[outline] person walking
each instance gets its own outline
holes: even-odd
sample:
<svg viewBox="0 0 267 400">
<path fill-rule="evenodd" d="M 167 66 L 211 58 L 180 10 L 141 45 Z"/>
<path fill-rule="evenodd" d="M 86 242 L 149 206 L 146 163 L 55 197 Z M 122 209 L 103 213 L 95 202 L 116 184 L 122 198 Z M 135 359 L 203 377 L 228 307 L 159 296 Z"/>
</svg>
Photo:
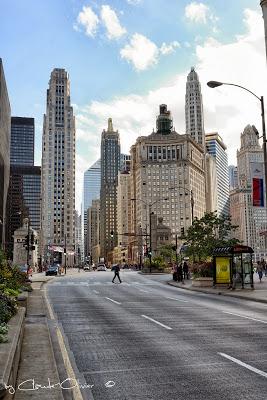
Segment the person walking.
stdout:
<svg viewBox="0 0 267 400">
<path fill-rule="evenodd" d="M 263 267 L 261 263 L 260 262 L 259 260 L 257 263 L 257 271 L 259 278 L 260 282 L 260 284 L 263 276 Z"/>
<path fill-rule="evenodd" d="M 113 271 L 114 269 L 114 276 L 112 280 L 112 283 L 114 283 L 115 278 L 118 277 L 120 283 L 122 283 L 119 272 L 120 270 L 120 268 L 118 264 L 115 265 Z"/>
</svg>

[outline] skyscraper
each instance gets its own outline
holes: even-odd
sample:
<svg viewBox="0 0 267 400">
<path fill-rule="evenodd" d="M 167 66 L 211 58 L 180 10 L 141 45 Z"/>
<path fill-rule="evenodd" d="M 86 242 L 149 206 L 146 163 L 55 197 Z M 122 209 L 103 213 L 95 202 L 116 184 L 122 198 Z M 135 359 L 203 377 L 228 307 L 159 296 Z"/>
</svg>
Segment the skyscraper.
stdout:
<svg viewBox="0 0 267 400">
<path fill-rule="evenodd" d="M 10 156 L 10 106 L 8 94 L 2 61 L 0 57 L 0 249 L 3 245 L 4 248 L 5 238 L 6 210 L 6 203 L 9 184 Z"/>
<path fill-rule="evenodd" d="M 132 203 L 130 232 L 138 233 L 142 230 L 143 234 L 149 232 L 149 217 L 150 211 L 163 218 L 163 224 L 171 228 L 173 243 L 176 235 L 180 236 L 182 232 L 187 230 L 192 223 L 192 217 L 202 217 L 206 211 L 205 192 L 204 149 L 189 135 L 181 135 L 173 130 L 171 114 L 163 103 L 160 107 L 160 113 L 157 119 L 157 132 L 153 131 L 150 135 L 137 138 L 136 143 L 131 148 L 131 198 L 137 199 Z M 138 245 L 136 237 L 131 237 L 133 247 Z M 134 254 L 135 249 L 130 251 L 132 259 L 138 260 Z"/>
<path fill-rule="evenodd" d="M 36 232 L 40 233 L 41 219 L 41 166 L 17 165 L 11 165 L 10 170 L 10 181 L 7 200 L 6 231 L 6 246 L 9 257 L 12 258 L 13 248 L 13 235 L 15 231 L 22 226 L 23 218 L 28 217 L 30 218 L 30 225 Z"/>
<path fill-rule="evenodd" d="M 15 165 L 34 166 L 34 118 L 16 117 L 11 117 L 11 133 L 10 156 L 10 164 Z"/>
<path fill-rule="evenodd" d="M 42 249 L 44 250 L 49 245 L 64 245 L 65 242 L 68 249 L 73 250 L 75 243 L 75 120 L 70 98 L 70 83 L 68 73 L 63 69 L 56 68 L 52 71 L 47 92 L 47 97 L 46 114 L 44 115 L 43 134 L 42 161 L 42 217 L 41 221 L 42 227 Z"/>
<path fill-rule="evenodd" d="M 237 166 L 232 165 L 228 167 L 229 179 L 229 186 L 230 190 L 232 190 L 238 187 L 238 173 Z"/>
<path fill-rule="evenodd" d="M 245 245 L 251 246 L 254 250 L 254 255 L 256 261 L 267 257 L 267 245 L 266 241 L 267 223 L 265 198 L 264 193 L 265 193 L 264 164 L 263 151 L 259 141 L 258 132 L 251 125 L 247 125 L 241 135 L 241 146 L 237 153 L 238 187 L 231 191 L 230 198 L 232 223 L 238 225 L 237 236 Z"/>
<path fill-rule="evenodd" d="M 213 189 L 217 191 L 217 212 L 218 216 L 229 215 L 229 186 L 228 163 L 228 157 L 226 151 L 226 147 L 218 133 L 206 133 L 206 149 L 209 154 L 215 158 L 216 168 L 216 175 L 217 185 L 215 189 Z"/>
<path fill-rule="evenodd" d="M 100 236 L 101 256 L 107 259 L 109 250 L 110 252 L 116 245 L 118 240 L 116 231 L 117 227 L 117 196 L 118 174 L 120 166 L 120 143 L 118 131 L 114 131 L 111 117 L 109 118 L 107 131 L 103 129 L 101 141 L 101 181 L 100 204 Z"/>
<path fill-rule="evenodd" d="M 84 249 L 84 256 L 88 258 L 88 249 L 87 245 L 88 241 L 87 234 L 87 212 L 88 208 L 92 206 L 92 200 L 100 199 L 101 175 L 101 160 L 99 159 L 84 173 L 83 190 L 83 202 L 82 206 L 83 212 L 83 227 Z"/>
<path fill-rule="evenodd" d="M 187 77 L 186 89 L 185 102 L 185 112 L 186 130 L 186 134 L 190 135 L 196 142 L 200 144 L 204 147 L 205 145 L 204 121 L 203 110 L 202 96 L 201 91 L 201 87 L 198 76 L 193 66 L 190 72 Z"/>
</svg>

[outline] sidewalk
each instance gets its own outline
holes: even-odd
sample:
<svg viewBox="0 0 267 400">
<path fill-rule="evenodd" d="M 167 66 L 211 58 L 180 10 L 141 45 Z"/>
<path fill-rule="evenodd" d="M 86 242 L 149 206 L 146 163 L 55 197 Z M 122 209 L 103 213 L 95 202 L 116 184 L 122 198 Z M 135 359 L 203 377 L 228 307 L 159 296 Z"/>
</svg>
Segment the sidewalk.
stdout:
<svg viewBox="0 0 267 400">
<path fill-rule="evenodd" d="M 262 281 L 260 284 L 257 274 L 254 274 L 254 290 L 250 288 L 250 286 L 244 288 L 244 289 L 240 288 L 233 290 L 223 287 L 216 286 L 216 288 L 194 287 L 192 285 L 192 280 L 185 280 L 183 284 L 179 282 L 171 281 L 166 282 L 170 285 L 183 289 L 187 290 L 196 291 L 208 294 L 214 294 L 233 297 L 246 300 L 254 301 L 258 302 L 267 303 L 267 277 L 263 277 Z"/>
<path fill-rule="evenodd" d="M 17 378 L 17 386 L 23 382 L 30 380 L 27 384 L 23 384 L 22 389 L 17 388 L 15 395 L 14 400 L 25 400 L 29 399 L 48 400 L 63 400 L 62 390 L 58 386 L 52 389 L 39 388 L 29 391 L 21 390 L 26 389 L 33 388 L 33 385 L 39 385 L 48 386 L 48 379 L 51 379 L 51 384 L 59 382 L 59 377 L 54 356 L 46 315 L 46 310 L 41 289 L 43 283 L 52 278 L 46 276 L 42 273 L 33 275 L 33 281 L 32 286 L 34 290 L 30 293 L 28 301 L 27 317 L 25 319 L 25 325 L 22 345 L 22 349 Z"/>
</svg>

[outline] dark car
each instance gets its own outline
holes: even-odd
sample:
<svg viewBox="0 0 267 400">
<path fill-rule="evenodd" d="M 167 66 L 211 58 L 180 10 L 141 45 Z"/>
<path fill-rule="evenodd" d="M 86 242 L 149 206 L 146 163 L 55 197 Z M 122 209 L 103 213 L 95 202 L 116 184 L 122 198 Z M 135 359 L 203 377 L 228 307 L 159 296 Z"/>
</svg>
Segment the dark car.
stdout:
<svg viewBox="0 0 267 400">
<path fill-rule="evenodd" d="M 49 266 L 48 270 L 46 272 L 46 276 L 57 275 L 58 275 L 59 271 L 59 265 L 55 264 L 50 266 Z"/>
</svg>

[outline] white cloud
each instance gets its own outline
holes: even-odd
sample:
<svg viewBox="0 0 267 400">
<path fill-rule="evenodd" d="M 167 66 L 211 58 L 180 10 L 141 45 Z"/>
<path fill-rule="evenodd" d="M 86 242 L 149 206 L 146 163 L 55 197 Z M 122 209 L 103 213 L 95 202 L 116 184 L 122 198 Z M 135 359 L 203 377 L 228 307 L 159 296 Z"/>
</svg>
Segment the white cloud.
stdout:
<svg viewBox="0 0 267 400">
<path fill-rule="evenodd" d="M 174 52 L 176 48 L 180 47 L 179 41 L 173 41 L 168 44 L 164 43 L 159 47 L 153 42 L 145 36 L 138 33 L 135 33 L 132 37 L 130 43 L 120 50 L 121 58 L 125 59 L 129 62 L 133 64 L 134 68 L 138 71 L 143 71 L 157 64 L 159 60 L 160 55 L 168 55 Z"/>
<path fill-rule="evenodd" d="M 185 7 L 185 16 L 190 20 L 193 22 L 202 23 L 206 24 L 208 16 L 209 11 L 209 7 L 202 3 L 192 2 Z"/>
<path fill-rule="evenodd" d="M 219 31 L 219 30 L 217 26 L 217 22 L 220 21 L 218 17 L 212 13 L 209 7 L 203 3 L 199 2 L 199 3 L 194 1 L 189 4 L 185 7 L 185 17 L 192 22 L 198 23 L 201 24 L 206 24 L 209 22 L 211 28 L 211 32 L 216 35 Z"/>
<path fill-rule="evenodd" d="M 141 3 L 143 1 L 141 0 L 127 0 L 127 4 L 128 3 L 131 5 L 137 5 Z"/>
<path fill-rule="evenodd" d="M 101 18 L 107 30 L 107 35 L 109 39 L 117 39 L 124 35 L 127 32 L 125 28 L 121 26 L 120 22 L 116 13 L 109 5 L 102 5 L 101 10 Z"/>
<path fill-rule="evenodd" d="M 98 17 L 94 12 L 91 7 L 87 6 L 88 7 L 84 6 L 82 10 L 79 14 L 77 18 L 77 23 L 85 28 L 86 35 L 93 37 L 95 36 L 99 22 L 99 18 Z M 78 26 L 75 24 L 73 29 L 77 30 Z"/>
<path fill-rule="evenodd" d="M 122 58 L 127 60 L 128 62 L 132 62 L 136 70 L 140 71 L 145 70 L 149 67 L 154 65 L 158 63 L 159 50 L 155 43 L 151 41 L 146 37 L 136 32 L 132 37 L 130 43 L 120 50 L 120 54 Z"/>
<path fill-rule="evenodd" d="M 225 86 L 215 89 L 207 88 L 206 81 L 215 80 L 239 84 L 253 91 L 259 96 L 263 95 L 267 97 L 266 76 L 266 63 L 264 43 L 264 31 L 261 13 L 246 9 L 244 13 L 244 21 L 248 31 L 244 34 L 238 36 L 230 43 L 223 44 L 213 38 L 209 38 L 203 45 L 196 45 L 197 62 L 195 66 L 200 78 L 202 89 L 206 132 L 218 131 L 228 148 L 229 164 L 236 164 L 236 151 L 240 146 L 240 134 L 248 123 L 253 124 L 261 131 L 260 103 L 252 96 L 239 88 Z M 89 143 L 93 145 L 92 155 L 87 160 L 93 162 L 99 154 L 100 146 L 101 131 L 107 126 L 107 119 L 112 116 L 115 129 L 119 129 L 123 152 L 129 153 L 130 147 L 135 141 L 138 136 L 150 134 L 155 124 L 159 104 L 166 103 L 171 111 L 174 119 L 174 125 L 178 133 L 184 133 L 185 128 L 184 115 L 184 99 L 186 83 L 186 77 L 190 69 L 191 64 L 186 71 L 173 77 L 167 85 L 156 88 L 143 95 L 132 94 L 115 98 L 105 102 L 98 102 L 94 101 L 86 107 L 79 107 L 79 113 L 82 117 L 77 118 L 77 128 L 80 132 L 79 136 L 82 143 Z"/>
<path fill-rule="evenodd" d="M 178 41 L 174 41 L 168 44 L 164 43 L 163 43 L 160 49 L 161 54 L 166 55 L 173 53 L 175 50 L 175 48 L 179 48 L 180 46 L 179 42 Z"/>
</svg>

